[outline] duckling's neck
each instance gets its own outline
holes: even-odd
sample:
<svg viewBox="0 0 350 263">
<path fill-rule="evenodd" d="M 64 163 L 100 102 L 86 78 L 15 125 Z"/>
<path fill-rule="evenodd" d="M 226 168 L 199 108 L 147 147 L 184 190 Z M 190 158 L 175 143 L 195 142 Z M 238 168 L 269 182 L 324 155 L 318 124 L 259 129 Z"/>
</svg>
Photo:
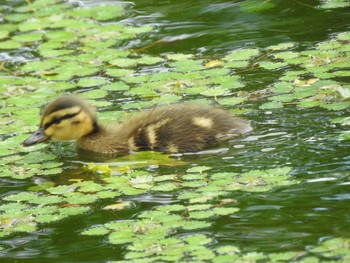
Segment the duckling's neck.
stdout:
<svg viewBox="0 0 350 263">
<path fill-rule="evenodd" d="M 94 127 L 95 125 L 93 132 L 90 133 L 77 141 L 78 147 L 84 150 L 94 152 L 102 153 L 106 154 L 123 153 L 127 153 L 129 150 L 127 139 L 123 134 L 123 126 L 118 124 L 111 126 L 106 125 L 95 122 Z"/>
</svg>

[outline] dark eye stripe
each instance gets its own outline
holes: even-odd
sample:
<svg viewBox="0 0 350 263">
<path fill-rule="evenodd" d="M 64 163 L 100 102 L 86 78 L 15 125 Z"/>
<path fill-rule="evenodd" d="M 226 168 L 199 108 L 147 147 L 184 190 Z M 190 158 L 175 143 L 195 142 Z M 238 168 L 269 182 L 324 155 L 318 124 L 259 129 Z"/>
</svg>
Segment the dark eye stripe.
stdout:
<svg viewBox="0 0 350 263">
<path fill-rule="evenodd" d="M 60 117 L 56 117 L 52 120 L 44 125 L 44 129 L 46 129 L 50 127 L 50 126 L 54 124 L 58 124 L 63 120 L 72 118 L 77 115 L 82 111 L 80 110 L 76 113 L 75 113 L 64 115 Z"/>
</svg>

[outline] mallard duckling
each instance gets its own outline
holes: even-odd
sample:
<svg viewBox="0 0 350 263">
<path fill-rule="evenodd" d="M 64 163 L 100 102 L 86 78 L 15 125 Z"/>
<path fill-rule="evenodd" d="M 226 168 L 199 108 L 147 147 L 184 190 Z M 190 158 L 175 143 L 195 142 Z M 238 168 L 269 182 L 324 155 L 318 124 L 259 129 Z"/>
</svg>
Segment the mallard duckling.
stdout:
<svg viewBox="0 0 350 263">
<path fill-rule="evenodd" d="M 85 150 L 99 153 L 114 154 L 123 154 L 131 151 L 150 150 L 173 153 L 180 152 L 194 152 L 213 145 L 220 141 L 245 133 L 252 129 L 246 120 L 233 116 L 225 110 L 214 107 L 198 105 L 178 104 L 157 107 L 139 113 L 125 121 L 111 125 L 99 123 L 97 119 L 95 109 L 79 97 L 71 95 L 65 95 L 48 104 L 43 112 L 38 130 L 22 143 L 25 147 L 49 140 L 77 140 L 78 147 Z"/>
</svg>

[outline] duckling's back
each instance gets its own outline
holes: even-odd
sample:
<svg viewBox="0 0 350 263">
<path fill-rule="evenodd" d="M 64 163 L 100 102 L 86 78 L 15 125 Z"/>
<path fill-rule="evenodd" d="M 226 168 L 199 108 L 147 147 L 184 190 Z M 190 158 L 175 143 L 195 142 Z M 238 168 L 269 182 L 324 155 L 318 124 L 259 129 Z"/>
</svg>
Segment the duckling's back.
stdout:
<svg viewBox="0 0 350 263">
<path fill-rule="evenodd" d="M 152 150 L 166 152 L 193 152 L 201 150 L 204 148 L 212 146 L 220 141 L 248 132 L 252 129 L 246 120 L 233 116 L 228 112 L 215 107 L 182 104 L 159 107 L 144 112 L 132 118 L 123 125 L 124 132 L 128 133 L 127 138 L 128 147 L 132 150 Z"/>
</svg>

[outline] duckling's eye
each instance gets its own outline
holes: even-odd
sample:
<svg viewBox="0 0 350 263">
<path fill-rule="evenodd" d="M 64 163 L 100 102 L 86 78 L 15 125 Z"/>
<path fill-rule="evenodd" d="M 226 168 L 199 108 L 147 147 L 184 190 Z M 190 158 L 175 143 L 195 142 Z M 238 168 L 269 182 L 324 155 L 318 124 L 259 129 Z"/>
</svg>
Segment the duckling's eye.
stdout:
<svg viewBox="0 0 350 263">
<path fill-rule="evenodd" d="M 60 123 L 62 119 L 58 117 L 56 117 L 50 122 L 53 124 L 59 124 Z"/>
<path fill-rule="evenodd" d="M 62 119 L 58 117 L 54 117 L 49 123 L 47 123 L 44 125 L 45 129 L 46 129 L 52 125 L 55 124 L 59 124 L 62 120 Z"/>
<path fill-rule="evenodd" d="M 68 115 L 58 116 L 54 117 L 51 121 L 45 124 L 44 127 L 46 129 L 50 127 L 50 126 L 54 124 L 58 124 L 63 120 L 69 119 L 72 118 L 77 115 L 82 111 L 80 109 L 77 113 L 67 114 Z M 74 124 L 74 121 L 73 122 Z"/>
<path fill-rule="evenodd" d="M 70 124 L 75 125 L 81 124 L 80 123 L 80 121 L 74 121 Z"/>
</svg>

